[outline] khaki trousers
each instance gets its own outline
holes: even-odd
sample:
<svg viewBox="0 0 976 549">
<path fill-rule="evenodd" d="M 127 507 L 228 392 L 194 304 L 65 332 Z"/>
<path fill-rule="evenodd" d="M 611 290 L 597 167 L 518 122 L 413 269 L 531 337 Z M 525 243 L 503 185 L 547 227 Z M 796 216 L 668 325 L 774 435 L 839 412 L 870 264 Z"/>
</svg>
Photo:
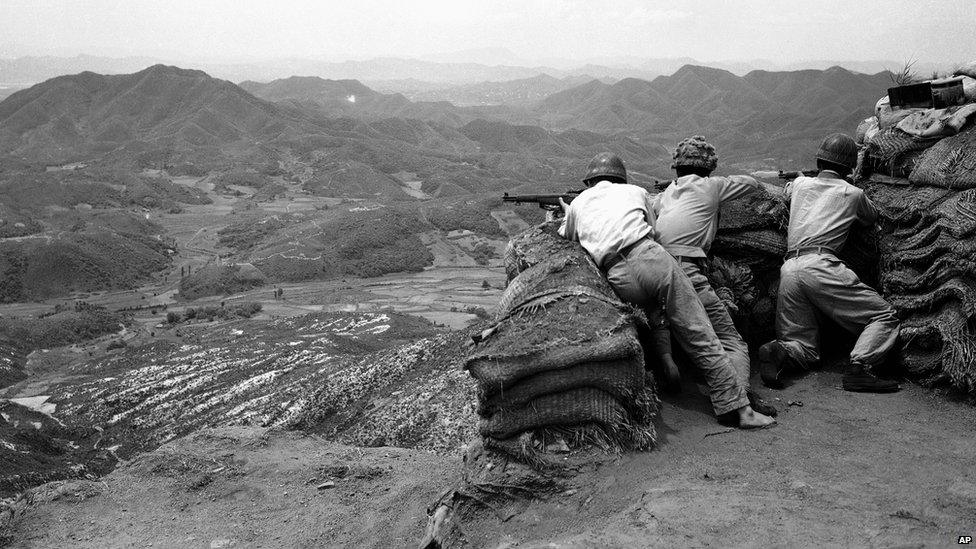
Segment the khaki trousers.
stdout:
<svg viewBox="0 0 976 549">
<path fill-rule="evenodd" d="M 698 264 L 681 260 L 680 264 L 684 272 L 691 282 L 707 314 L 712 327 L 730 360 L 736 373 L 737 380 L 744 388 L 748 389 L 751 370 L 751 364 L 748 346 L 736 328 L 725 304 L 716 294 L 710 283 Z"/>
<path fill-rule="evenodd" d="M 633 246 L 627 256 L 607 270 L 607 279 L 622 299 L 651 309 L 662 308 L 676 340 L 705 378 L 715 415 L 724 414 L 748 405 L 745 388 L 738 382 L 736 372 L 718 337 L 712 327 L 707 314 L 691 282 L 671 255 L 658 243 L 648 238 Z"/>
<path fill-rule="evenodd" d="M 856 274 L 831 254 L 809 254 L 787 260 L 781 267 L 781 278 L 778 292 L 776 322 L 777 339 L 785 346 L 790 356 L 805 368 L 820 359 L 818 340 L 819 329 L 817 315 L 818 311 L 836 322 L 847 331 L 860 334 L 850 356 L 851 362 L 871 366 L 880 364 L 895 345 L 899 332 L 899 321 L 893 308 L 874 290 L 860 281 Z"/>
</svg>

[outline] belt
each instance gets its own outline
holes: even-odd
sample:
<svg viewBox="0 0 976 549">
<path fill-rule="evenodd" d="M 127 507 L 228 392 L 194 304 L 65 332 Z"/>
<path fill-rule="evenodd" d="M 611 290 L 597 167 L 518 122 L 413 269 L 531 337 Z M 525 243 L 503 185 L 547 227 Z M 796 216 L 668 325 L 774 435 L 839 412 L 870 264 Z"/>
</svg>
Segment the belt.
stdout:
<svg viewBox="0 0 976 549">
<path fill-rule="evenodd" d="M 823 246 L 808 246 L 794 249 L 787 252 L 784 257 L 784 261 L 787 260 L 810 254 L 827 254 L 836 255 L 836 252 L 831 248 Z"/>
<path fill-rule="evenodd" d="M 649 236 L 645 236 L 621 249 L 615 254 L 604 260 L 602 267 L 602 270 L 606 272 L 626 257 L 632 249 L 645 240 L 650 238 Z"/>
</svg>

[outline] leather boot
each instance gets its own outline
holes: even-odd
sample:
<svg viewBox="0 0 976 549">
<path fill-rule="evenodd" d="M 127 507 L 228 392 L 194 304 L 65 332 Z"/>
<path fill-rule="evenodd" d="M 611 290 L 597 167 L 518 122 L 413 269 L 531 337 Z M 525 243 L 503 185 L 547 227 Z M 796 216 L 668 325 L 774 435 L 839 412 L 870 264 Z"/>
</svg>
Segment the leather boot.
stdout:
<svg viewBox="0 0 976 549">
<path fill-rule="evenodd" d="M 900 391 L 900 386 L 896 381 L 880 379 L 871 372 L 868 367 L 859 363 L 851 363 L 849 372 L 842 377 L 842 385 L 844 390 L 854 392 L 881 393 L 890 393 Z"/>
</svg>

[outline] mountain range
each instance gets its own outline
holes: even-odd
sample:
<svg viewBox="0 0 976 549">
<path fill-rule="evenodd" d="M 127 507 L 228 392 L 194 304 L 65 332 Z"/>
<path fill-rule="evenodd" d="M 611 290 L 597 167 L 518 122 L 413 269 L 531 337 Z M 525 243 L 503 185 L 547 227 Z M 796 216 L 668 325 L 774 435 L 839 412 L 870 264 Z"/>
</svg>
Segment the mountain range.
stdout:
<svg viewBox="0 0 976 549">
<path fill-rule="evenodd" d="M 632 138 L 657 152 L 645 161 L 658 167 L 658 176 L 666 175 L 669 147 L 686 135 L 701 133 L 713 140 L 730 163 L 790 165 L 809 161 L 810 152 L 825 134 L 840 131 L 851 133 L 861 119 L 872 114 L 874 104 L 892 84 L 892 75 L 886 72 L 868 75 L 839 68 L 785 72 L 753 71 L 741 77 L 724 70 L 687 64 L 670 76 L 661 76 L 649 81 L 630 77 L 610 84 L 593 78 L 573 86 L 579 79 L 542 76 L 502 83 L 486 83 L 452 88 L 419 95 L 448 97 L 453 94 L 487 103 L 490 96 L 509 98 L 490 106 L 462 106 L 446 101 L 411 101 L 400 94 L 381 94 L 355 81 L 330 81 L 318 78 L 291 78 L 263 84 L 247 82 L 241 85 L 263 99 L 314 109 L 327 116 L 406 117 L 438 122 L 457 127 L 480 119 L 561 131 L 573 129 Z"/>
<path fill-rule="evenodd" d="M 429 184 L 428 195 L 443 192 L 477 192 L 537 182 L 537 173 L 556 180 L 600 150 L 607 149 L 635 158 L 635 165 L 642 166 L 643 146 L 625 137 L 575 131 L 558 133 L 536 128 L 531 131 L 497 120 L 488 126 L 501 135 L 533 136 L 520 150 L 498 149 L 499 140 L 480 131 L 464 133 L 465 126 L 476 122 L 478 112 L 444 103 L 414 103 L 402 97 L 374 92 L 357 82 L 299 78 L 248 87 L 279 101 L 266 101 L 227 81 L 215 79 L 199 71 L 156 65 L 134 74 L 109 76 L 86 73 L 55 78 L 14 94 L 0 103 L 0 153 L 21 162 L 47 165 L 78 161 L 112 165 L 122 164 L 135 169 L 187 166 L 197 173 L 243 166 L 282 172 L 318 190 L 318 182 L 353 173 L 395 184 L 387 174 L 410 171 Z"/>
<path fill-rule="evenodd" d="M 670 76 L 663 76 L 650 81 L 627 79 L 611 84 L 595 81 L 548 96 L 536 106 L 535 111 L 549 128 L 578 128 L 607 133 L 622 132 L 644 143 L 657 143 L 666 147 L 682 136 L 695 133 L 703 134 L 736 162 L 772 159 L 781 165 L 802 162 L 811 155 L 818 140 L 828 133 L 840 131 L 851 133 L 859 121 L 872 114 L 875 103 L 892 84 L 890 72 L 866 75 L 835 67 L 822 71 L 813 70 L 786 72 L 753 71 L 741 77 L 720 69 L 686 65 Z"/>
<path fill-rule="evenodd" d="M 279 165 L 292 158 L 320 179 L 352 161 L 385 175 L 404 170 L 441 182 L 465 181 L 469 191 L 492 188 L 498 181 L 530 185 L 540 173 L 560 175 L 602 149 L 619 151 L 640 172 L 666 178 L 672 144 L 690 134 L 704 134 L 718 146 L 726 169 L 792 166 L 806 162 L 819 139 L 828 132 L 853 130 L 891 83 L 890 74 L 863 75 L 835 66 L 825 71 L 751 72 L 742 77 L 720 69 L 687 65 L 670 75 L 648 80 L 628 78 L 610 84 L 594 79 L 532 100 L 548 86 L 561 87 L 575 82 L 543 76 L 517 80 L 494 89 L 533 90 L 510 102 L 489 106 L 459 106 L 446 101 L 413 101 L 400 94 L 378 92 L 355 80 L 329 80 L 316 77 L 291 77 L 264 83 L 248 81 L 239 86 L 199 71 L 156 65 L 133 74 L 108 76 L 89 73 L 58 77 L 16 93 L 0 103 L 0 152 L 21 160 L 54 163 L 103 158 L 108 162 L 127 161 L 145 167 L 155 162 L 190 163 L 205 171 L 240 163 L 255 166 Z"/>
<path fill-rule="evenodd" d="M 851 71 L 872 74 L 889 70 L 897 71 L 904 67 L 904 62 L 885 60 L 864 61 L 814 60 L 787 63 L 760 59 L 737 61 L 702 61 L 687 57 L 666 58 L 622 57 L 603 57 L 578 60 L 559 58 L 524 59 L 504 49 L 494 48 L 425 56 L 421 58 L 388 57 L 342 61 L 302 58 L 291 58 L 230 62 L 225 61 L 127 57 L 32 55 L 24 48 L 13 48 L 6 52 L 0 44 L 0 85 L 20 84 L 29 85 L 58 76 L 88 71 L 106 74 L 130 73 L 155 64 L 167 64 L 202 70 L 214 76 L 237 82 L 248 80 L 267 81 L 296 75 L 317 76 L 328 79 L 357 79 L 372 86 L 383 83 L 384 91 L 408 92 L 413 89 L 464 85 L 522 79 L 546 74 L 558 79 L 573 76 L 588 76 L 604 80 L 635 78 L 649 80 L 659 75 L 669 75 L 685 65 L 703 65 L 743 75 L 755 70 L 774 71 L 823 70 L 832 66 L 841 66 Z M 917 74 L 926 75 L 953 68 L 948 64 L 920 63 L 911 66 Z"/>
</svg>

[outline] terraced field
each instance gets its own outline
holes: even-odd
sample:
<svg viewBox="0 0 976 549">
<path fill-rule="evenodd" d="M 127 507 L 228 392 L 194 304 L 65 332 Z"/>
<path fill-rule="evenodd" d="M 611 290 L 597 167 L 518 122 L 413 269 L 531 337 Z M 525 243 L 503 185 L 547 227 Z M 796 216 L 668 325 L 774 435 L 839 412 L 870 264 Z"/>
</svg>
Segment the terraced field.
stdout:
<svg viewBox="0 0 976 549">
<path fill-rule="evenodd" d="M 0 454 L 6 462 L 23 465 L 6 469 L 0 477 L 0 497 L 44 480 L 83 476 L 109 467 L 115 462 L 203 428 L 227 425 L 278 427 L 300 424 L 309 429 L 331 429 L 334 436 L 365 444 L 378 440 L 430 448 L 456 447 L 473 426 L 473 385 L 453 360 L 460 355 L 460 338 L 416 317 L 392 313 L 321 313 L 266 321 L 245 320 L 180 327 L 176 337 L 141 342 L 117 352 L 71 363 L 69 367 L 38 375 L 0 391 L 0 398 L 9 399 L 0 422 Z M 49 456 L 48 463 L 18 460 L 17 456 Z M 452 406 L 431 406 L 431 402 L 450 397 Z M 413 383 L 417 390 L 403 391 Z M 471 427 L 447 429 L 446 425 Z"/>
</svg>

